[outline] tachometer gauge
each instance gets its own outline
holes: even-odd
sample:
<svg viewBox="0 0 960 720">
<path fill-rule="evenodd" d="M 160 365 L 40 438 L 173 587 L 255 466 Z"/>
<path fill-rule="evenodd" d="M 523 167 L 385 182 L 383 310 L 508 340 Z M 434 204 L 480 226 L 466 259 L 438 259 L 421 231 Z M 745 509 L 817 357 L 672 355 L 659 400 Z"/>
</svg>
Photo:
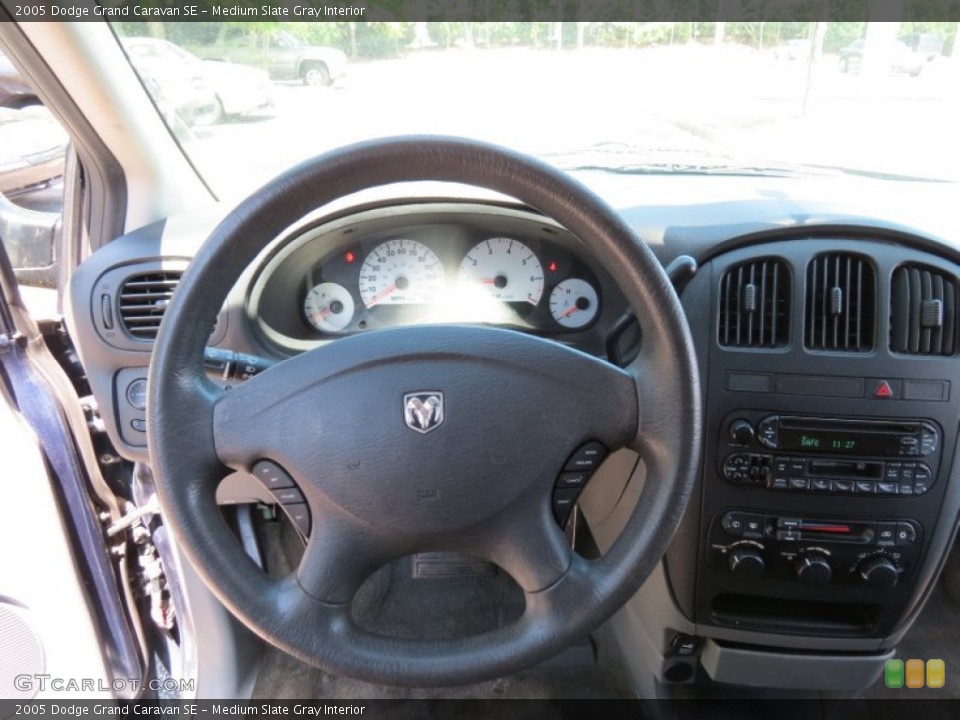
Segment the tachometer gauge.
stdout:
<svg viewBox="0 0 960 720">
<path fill-rule="evenodd" d="M 364 261 L 359 274 L 359 286 L 361 298 L 367 308 L 388 304 L 411 304 L 432 302 L 443 290 L 445 282 L 445 273 L 441 262 L 434 252 L 422 243 L 404 239 L 394 239 L 385 242 L 374 248 Z"/>
<path fill-rule="evenodd" d="M 355 305 L 353 297 L 347 289 L 340 284 L 329 282 L 325 282 L 317 285 L 307 293 L 304 303 L 304 312 L 307 319 L 314 328 L 322 332 L 336 332 L 344 329 L 350 322 L 354 315 Z"/>
<path fill-rule="evenodd" d="M 598 295 L 593 286 L 581 279 L 572 278 L 563 281 L 556 286 L 551 293 L 549 301 L 549 306 L 552 317 L 561 325 L 568 328 L 580 328 L 589 324 L 596 316 L 599 309 Z"/>
<path fill-rule="evenodd" d="M 544 277 L 541 264 L 535 253 L 525 243 L 505 237 L 499 237 L 486 240 L 474 246 L 467 254 L 461 263 L 459 272 L 460 280 L 480 284 L 487 288 L 492 297 L 505 302 L 527 302 L 535 306 L 539 304 L 544 288 Z"/>
</svg>

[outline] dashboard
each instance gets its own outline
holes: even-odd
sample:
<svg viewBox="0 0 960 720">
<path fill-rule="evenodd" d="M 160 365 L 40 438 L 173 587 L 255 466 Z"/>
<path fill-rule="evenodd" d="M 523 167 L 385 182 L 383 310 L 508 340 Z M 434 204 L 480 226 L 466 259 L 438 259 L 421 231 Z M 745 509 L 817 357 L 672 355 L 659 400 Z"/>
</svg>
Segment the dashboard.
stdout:
<svg viewBox="0 0 960 720">
<path fill-rule="evenodd" d="M 663 566 L 663 584 L 644 589 L 650 643 L 662 654 L 661 680 L 669 683 L 671 663 L 688 662 L 671 651 L 668 640 L 680 632 L 696 639 L 710 676 L 719 681 L 775 684 L 789 677 L 803 678 L 804 652 L 814 673 L 826 655 L 862 653 L 864 678 L 879 669 L 923 605 L 953 543 L 960 511 L 956 448 L 960 417 L 960 258 L 957 241 L 925 228 L 925 220 L 945 216 L 950 189 L 877 182 L 808 185 L 789 180 L 603 178 L 601 192 L 648 243 L 665 266 L 684 254 L 691 257 L 677 286 L 698 354 L 705 412 L 704 449 L 698 487 Z M 349 335 L 420 323 L 485 323 L 541 336 L 617 363 L 628 362 L 644 338 L 617 286 L 591 254 L 589 238 L 578 238 L 527 207 L 472 195 L 391 196 L 307 219 L 270 243 L 236 285 L 211 332 L 207 358 L 223 383 L 232 384 L 287 358 Z M 73 274 L 66 317 L 110 437 L 126 460 L 147 462 L 143 391 L 153 336 L 190 258 L 222 215 L 222 208 L 141 228 L 101 248 Z M 598 547 L 605 549 L 604 523 L 641 471 L 614 453 L 592 483 L 612 482 L 611 501 L 596 514 Z M 221 502 L 271 502 L 254 481 L 236 484 Z M 898 206 L 928 213 L 911 225 L 891 217 Z M 771 661 L 772 648 L 784 650 L 790 673 Z M 870 213 L 851 210 L 866 196 L 874 202 Z"/>
</svg>

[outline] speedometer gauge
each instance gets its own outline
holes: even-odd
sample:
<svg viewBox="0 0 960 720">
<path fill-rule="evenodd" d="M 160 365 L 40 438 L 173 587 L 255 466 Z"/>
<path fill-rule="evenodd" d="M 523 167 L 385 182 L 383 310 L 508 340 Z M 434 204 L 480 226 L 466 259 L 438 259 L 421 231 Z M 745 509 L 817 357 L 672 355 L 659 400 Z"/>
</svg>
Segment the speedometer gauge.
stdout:
<svg viewBox="0 0 960 720">
<path fill-rule="evenodd" d="M 354 315 L 355 305 L 353 297 L 345 287 L 336 283 L 326 282 L 317 285 L 308 293 L 304 301 L 304 314 L 311 325 L 316 329 L 322 332 L 336 332 L 344 329 L 350 322 Z"/>
<path fill-rule="evenodd" d="M 410 304 L 431 302 L 442 292 L 446 276 L 441 262 L 434 252 L 422 243 L 404 239 L 394 239 L 385 242 L 374 248 L 364 261 L 359 274 L 360 295 L 367 308 L 388 304 Z"/>
<path fill-rule="evenodd" d="M 599 308 L 598 295 L 593 286 L 581 279 L 573 278 L 562 281 L 556 286 L 551 293 L 549 302 L 550 312 L 555 321 L 565 327 L 573 329 L 587 326 L 596 316 Z"/>
<path fill-rule="evenodd" d="M 494 298 L 506 302 L 527 302 L 535 306 L 539 304 L 544 288 L 544 277 L 541 264 L 535 253 L 525 243 L 505 237 L 499 237 L 486 240 L 474 246 L 467 254 L 461 263 L 459 274 L 461 281 L 482 284 Z"/>
</svg>

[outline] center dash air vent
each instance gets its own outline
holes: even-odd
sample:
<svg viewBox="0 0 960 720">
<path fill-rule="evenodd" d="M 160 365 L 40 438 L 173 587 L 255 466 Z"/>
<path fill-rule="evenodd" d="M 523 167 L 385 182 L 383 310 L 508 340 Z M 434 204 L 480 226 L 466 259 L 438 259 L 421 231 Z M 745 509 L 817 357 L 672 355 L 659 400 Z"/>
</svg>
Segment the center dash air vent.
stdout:
<svg viewBox="0 0 960 720">
<path fill-rule="evenodd" d="M 805 344 L 808 349 L 851 352 L 867 352 L 873 350 L 874 340 L 876 293 L 875 273 L 871 263 L 862 256 L 846 253 L 827 253 L 815 257 L 807 267 Z"/>
<path fill-rule="evenodd" d="M 784 261 L 776 258 L 761 258 L 737 265 L 727 270 L 720 283 L 718 343 L 726 347 L 757 348 L 773 348 L 786 346 L 789 341 L 789 309 L 791 293 L 790 273 Z"/>
<path fill-rule="evenodd" d="M 890 348 L 895 352 L 922 355 L 952 355 L 956 352 L 958 287 L 956 279 L 931 268 L 913 265 L 901 265 L 893 272 L 891 287 L 891 309 Z"/>
<path fill-rule="evenodd" d="M 120 321 L 131 336 L 145 340 L 153 340 L 156 336 L 164 313 L 182 275 L 181 271 L 166 271 L 132 276 L 126 279 L 121 287 L 118 306 Z"/>
</svg>

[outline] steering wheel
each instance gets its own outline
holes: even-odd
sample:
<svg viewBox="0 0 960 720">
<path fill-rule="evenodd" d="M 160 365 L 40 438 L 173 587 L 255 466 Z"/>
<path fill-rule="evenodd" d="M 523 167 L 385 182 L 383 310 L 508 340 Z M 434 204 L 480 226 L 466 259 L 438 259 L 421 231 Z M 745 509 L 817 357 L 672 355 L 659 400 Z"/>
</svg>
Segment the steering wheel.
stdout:
<svg viewBox="0 0 960 720">
<path fill-rule="evenodd" d="M 206 240 L 183 277 L 156 339 L 149 375 L 149 448 L 164 516 L 206 584 L 242 623 L 276 646 L 331 673 L 390 685 L 427 686 L 462 684 L 503 676 L 545 659 L 605 621 L 633 595 L 664 554 L 689 499 L 700 454 L 701 411 L 697 368 L 688 327 L 676 296 L 654 255 L 609 206 L 582 185 L 547 164 L 492 145 L 448 137 L 412 136 L 361 143 L 322 155 L 283 173 L 236 207 Z M 478 326 L 420 326 L 379 331 L 344 338 L 284 361 L 226 393 L 207 379 L 202 368 L 203 345 L 229 290 L 262 249 L 300 218 L 326 203 L 369 188 L 405 181 L 443 181 L 469 184 L 510 195 L 563 224 L 609 270 L 636 314 L 644 335 L 639 356 L 625 369 L 554 342 L 508 330 Z M 420 551 L 457 551 L 494 562 L 511 575 L 525 593 L 525 612 L 508 626 L 456 641 L 427 641 L 385 637 L 360 628 L 351 618 L 351 599 L 366 577 L 389 561 Z M 636 450 L 647 464 L 647 481 L 634 511 L 613 546 L 600 559 L 588 560 L 570 550 L 550 508 L 554 483 L 568 456 L 587 441 Z M 246 556 L 218 510 L 214 490 L 229 469 L 249 471 L 262 458 L 278 463 L 295 479 L 309 504 L 313 528 L 298 570 L 282 579 L 268 577 Z M 443 420 L 432 432 L 414 432 L 405 420 L 405 395 L 430 392 L 443 395 Z M 419 414 L 437 421 L 436 409 L 421 405 Z"/>
</svg>

